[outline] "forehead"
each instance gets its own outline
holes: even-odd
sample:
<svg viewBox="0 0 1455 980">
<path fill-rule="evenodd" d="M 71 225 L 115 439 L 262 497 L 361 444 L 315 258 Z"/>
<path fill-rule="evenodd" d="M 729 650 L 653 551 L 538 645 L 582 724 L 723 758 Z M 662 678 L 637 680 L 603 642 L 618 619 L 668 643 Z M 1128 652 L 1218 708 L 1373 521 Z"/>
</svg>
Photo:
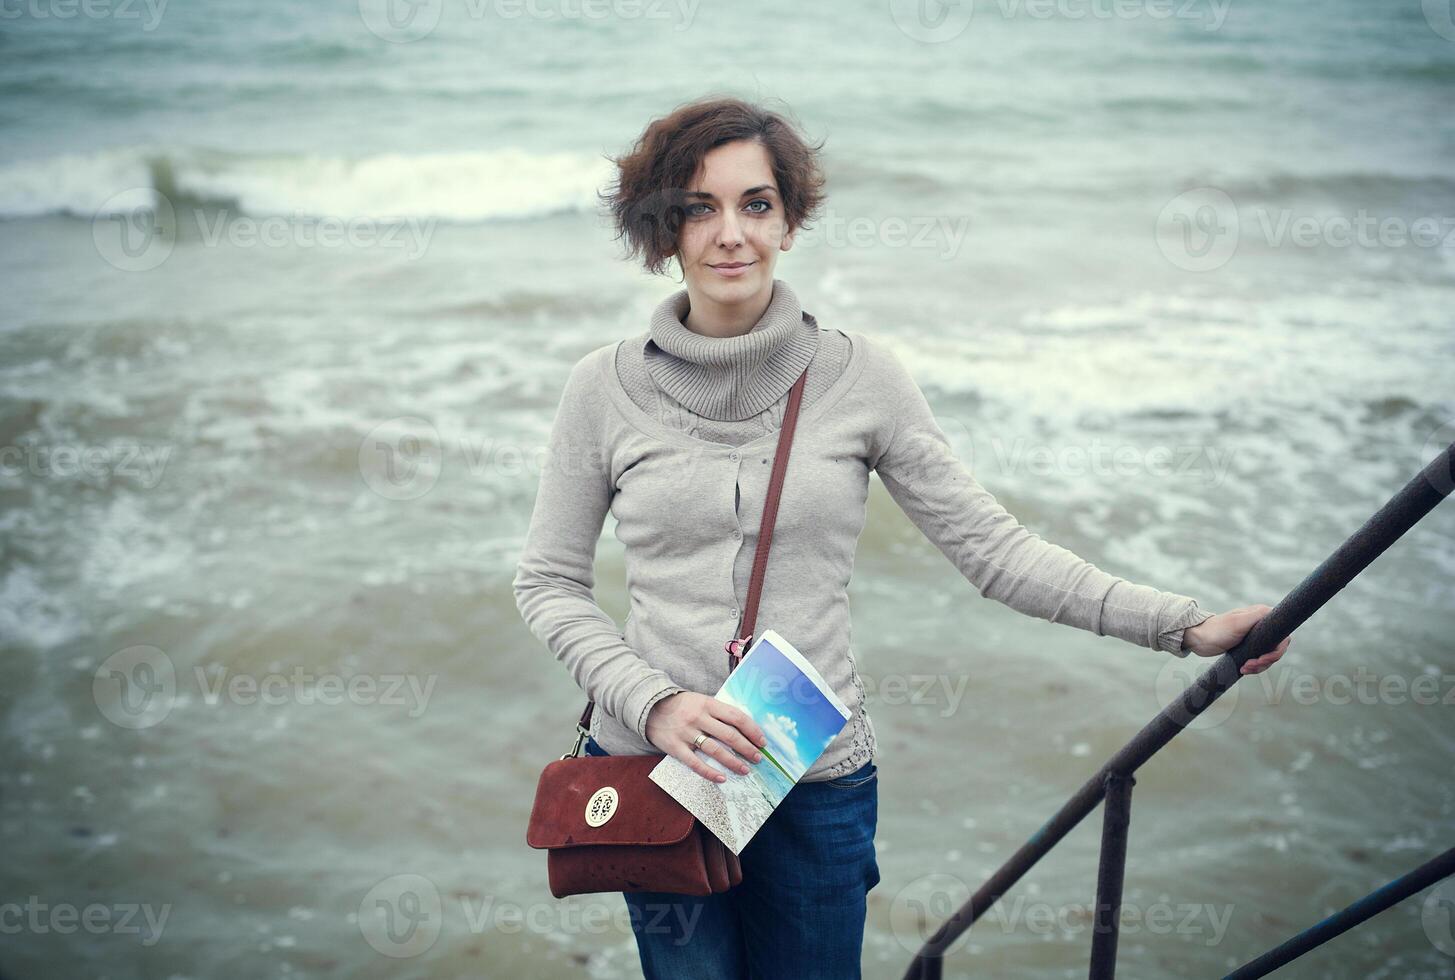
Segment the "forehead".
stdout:
<svg viewBox="0 0 1455 980">
<path fill-rule="evenodd" d="M 690 188 L 735 193 L 749 186 L 773 183 L 772 160 L 766 148 L 756 141 L 738 140 L 714 148 L 705 154 Z"/>
</svg>

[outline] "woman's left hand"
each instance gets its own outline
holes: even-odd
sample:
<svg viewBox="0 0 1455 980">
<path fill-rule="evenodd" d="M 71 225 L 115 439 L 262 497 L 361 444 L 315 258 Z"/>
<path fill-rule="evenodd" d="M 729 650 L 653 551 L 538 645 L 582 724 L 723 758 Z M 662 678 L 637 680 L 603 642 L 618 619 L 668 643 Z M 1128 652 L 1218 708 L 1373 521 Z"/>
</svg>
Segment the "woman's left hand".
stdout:
<svg viewBox="0 0 1455 980">
<path fill-rule="evenodd" d="M 1272 610 L 1271 606 L 1259 604 L 1235 609 L 1215 615 L 1198 625 L 1184 630 L 1183 648 L 1204 657 L 1220 656 L 1243 640 L 1247 633 Z M 1240 674 L 1255 674 L 1266 670 L 1280 659 L 1290 646 L 1292 638 L 1292 634 L 1282 639 L 1276 648 L 1244 663 L 1240 669 Z"/>
</svg>

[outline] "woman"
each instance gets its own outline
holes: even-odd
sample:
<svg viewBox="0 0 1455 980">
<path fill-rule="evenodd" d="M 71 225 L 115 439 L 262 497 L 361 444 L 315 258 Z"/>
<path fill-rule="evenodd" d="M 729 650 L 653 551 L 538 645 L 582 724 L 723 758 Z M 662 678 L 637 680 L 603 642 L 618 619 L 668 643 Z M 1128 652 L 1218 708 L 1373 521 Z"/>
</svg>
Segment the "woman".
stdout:
<svg viewBox="0 0 1455 980">
<path fill-rule="evenodd" d="M 608 198 L 619 230 L 651 273 L 676 260 L 687 286 L 658 305 L 645 332 L 593 350 L 572 368 L 559 407 L 514 590 L 522 616 L 597 706 L 586 750 L 593 754 L 670 754 L 708 779 L 723 779 L 693 748 L 743 772 L 758 760 L 764 734 L 745 713 L 712 697 L 728 674 L 722 643 L 738 634 L 774 451 L 790 388 L 808 370 L 756 626 L 775 629 L 807 656 L 854 715 L 742 851 L 743 884 L 708 897 L 624 892 L 646 977 L 858 977 L 868 892 L 880 881 L 873 841 L 877 820 L 875 741 L 850 643 L 847 592 L 872 469 L 908 516 L 980 592 L 1024 613 L 1178 655 L 1217 656 L 1236 644 L 1271 607 L 1259 604 L 1215 616 L 1199 610 L 1196 600 L 1114 577 L 1020 526 L 958 461 L 918 387 L 889 348 L 865 335 L 821 328 L 773 267 L 823 201 L 818 155 L 780 115 L 733 98 L 693 102 L 652 123 L 629 153 L 616 160 L 618 179 Z M 631 609 L 623 632 L 592 598 L 594 551 L 609 507 L 623 543 Z M 1244 674 L 1265 670 L 1288 649 L 1289 640 L 1243 667 Z"/>
</svg>

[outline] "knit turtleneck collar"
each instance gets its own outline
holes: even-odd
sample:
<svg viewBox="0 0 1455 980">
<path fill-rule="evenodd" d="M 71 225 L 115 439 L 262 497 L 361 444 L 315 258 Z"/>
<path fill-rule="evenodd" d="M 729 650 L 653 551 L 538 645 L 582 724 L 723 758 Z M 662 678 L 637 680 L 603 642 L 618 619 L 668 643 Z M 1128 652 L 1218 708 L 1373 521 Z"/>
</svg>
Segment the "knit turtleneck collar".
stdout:
<svg viewBox="0 0 1455 980">
<path fill-rule="evenodd" d="M 645 365 L 656 384 L 689 410 L 702 417 L 720 421 L 737 421 L 754 417 L 779 401 L 812 361 L 819 342 L 819 327 L 812 316 L 803 312 L 799 300 L 787 283 L 775 278 L 772 298 L 762 317 L 748 333 L 733 337 L 709 337 L 690 330 L 683 322 L 690 308 L 688 290 L 682 289 L 659 304 L 651 317 L 650 336 L 643 349 Z"/>
</svg>

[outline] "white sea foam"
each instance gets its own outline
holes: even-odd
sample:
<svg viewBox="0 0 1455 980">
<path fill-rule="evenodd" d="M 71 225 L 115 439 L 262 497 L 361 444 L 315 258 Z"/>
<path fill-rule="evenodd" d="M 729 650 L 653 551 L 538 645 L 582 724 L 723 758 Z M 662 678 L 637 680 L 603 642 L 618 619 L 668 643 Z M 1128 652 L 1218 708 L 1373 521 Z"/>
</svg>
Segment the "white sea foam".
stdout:
<svg viewBox="0 0 1455 980">
<path fill-rule="evenodd" d="M 0 216 L 10 218 L 60 213 L 84 217 L 125 212 L 154 205 L 163 194 L 176 206 L 186 200 L 233 207 L 246 214 L 322 217 L 427 218 L 461 223 L 538 216 L 561 211 L 588 210 L 596 206 L 595 194 L 611 177 L 607 160 L 580 153 L 532 153 L 511 146 L 490 150 L 409 154 L 391 153 L 356 158 L 316 154 L 254 156 L 198 150 L 163 150 L 137 146 L 16 161 L 0 167 Z"/>
</svg>

